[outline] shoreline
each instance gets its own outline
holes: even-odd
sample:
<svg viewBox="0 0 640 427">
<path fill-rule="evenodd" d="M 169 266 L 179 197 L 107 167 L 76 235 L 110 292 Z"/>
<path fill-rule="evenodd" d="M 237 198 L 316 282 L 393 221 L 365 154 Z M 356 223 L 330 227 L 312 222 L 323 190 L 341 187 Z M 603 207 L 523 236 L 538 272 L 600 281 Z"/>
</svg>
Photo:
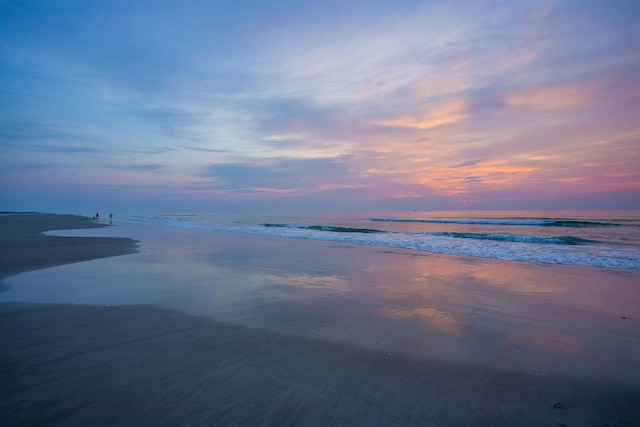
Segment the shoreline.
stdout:
<svg viewBox="0 0 640 427">
<path fill-rule="evenodd" d="M 640 424 L 640 384 L 636 383 L 552 373 L 542 374 L 503 367 L 480 366 L 472 361 L 426 359 L 381 348 L 373 349 L 265 329 L 263 320 L 253 327 L 153 305 L 124 305 L 112 306 L 4 302 L 0 304 L 0 358 L 5 362 L 0 374 L 0 415 L 3 425 L 45 424 L 50 425 L 211 425 L 215 424 L 284 425 L 597 425 Z M 131 275 L 129 262 L 150 264 L 152 271 L 161 270 L 155 281 L 182 268 L 194 268 L 192 247 L 202 247 L 215 251 L 215 257 L 206 252 L 206 265 L 236 262 L 243 271 L 246 262 L 277 272 L 274 256 L 290 257 L 293 252 L 303 260 L 314 254 L 314 263 L 295 266 L 293 279 L 308 281 L 329 273 L 316 270 L 325 263 L 337 269 L 345 257 L 349 268 L 359 270 L 349 281 L 354 282 L 371 263 L 385 269 L 381 261 L 421 266 L 459 281 L 459 270 L 480 274 L 506 264 L 481 262 L 464 264 L 457 258 L 443 265 L 443 256 L 421 257 L 365 251 L 343 245 L 336 253 L 320 243 L 312 242 L 209 236 L 199 243 L 197 232 L 170 231 L 169 240 L 161 240 L 140 261 L 127 257 L 84 267 L 84 280 L 93 280 L 100 286 L 110 286 L 115 278 L 103 275 L 119 266 Z M 267 319 L 285 308 L 297 319 L 313 322 L 316 308 L 325 311 L 336 303 L 359 319 L 356 303 L 371 285 L 367 275 L 360 278 L 366 286 L 355 290 L 356 299 L 345 298 L 345 294 L 323 295 L 321 306 L 305 291 L 302 299 L 277 303 L 261 319 Z M 117 255 L 136 246 L 133 239 L 50 237 L 54 249 L 72 245 L 72 252 L 54 251 L 45 254 L 64 255 L 55 262 L 79 262 L 78 256 Z M 248 277 L 233 269 L 224 275 L 197 268 L 193 271 L 221 282 L 214 295 Z M 14 236 L 16 257 L 42 241 L 38 234 L 22 231 Z M 464 325 L 430 310 L 431 321 L 445 332 L 457 334 Z M 61 228 L 55 215 L 36 218 L 41 227 Z M 494 295 L 506 299 L 507 307 L 519 301 L 505 289 L 498 289 Z M 347 272 L 333 271 L 336 286 L 343 286 Z M 498 320 L 475 316 L 475 322 L 485 328 Z M 269 276 L 256 276 L 256 289 L 265 289 Z M 393 270 L 388 276 L 397 284 L 408 283 L 412 275 L 396 279 Z M 177 276 L 174 286 L 188 287 L 187 276 Z M 536 288 L 523 288 L 524 296 L 531 299 Z M 278 284 L 288 278 L 280 273 L 271 278 Z M 187 294 L 184 302 L 194 305 L 193 295 Z M 80 221 L 89 228 L 95 224 L 89 219 Z M 405 292 L 422 292 L 422 287 L 409 288 Z M 46 266 L 48 261 L 37 259 L 36 266 Z M 77 225 L 77 218 L 71 215 L 69 225 Z M 505 272 L 513 275 L 519 271 L 517 266 Z M 550 336 L 550 344 L 557 344 L 559 337 Z M 43 281 L 56 275 L 38 275 Z M 477 292 L 478 286 L 460 289 Z M 397 316 L 403 313 L 393 309 L 389 314 Z M 88 253 L 81 248 L 97 246 Z M 550 278 L 549 273 L 542 272 L 540 278 Z M 453 285 L 446 281 L 443 292 Z M 63 278 L 79 270 L 74 267 Z M 541 286 L 532 278 L 531 286 Z M 278 288 L 288 293 L 294 288 Z M 127 287 L 140 285 L 133 280 Z M 213 240 L 219 247 L 211 249 Z"/>
<path fill-rule="evenodd" d="M 0 293 L 8 288 L 4 281 L 8 277 L 18 273 L 77 262 L 136 253 L 138 242 L 132 239 L 116 237 L 62 237 L 45 235 L 45 231 L 100 228 L 109 226 L 83 216 L 33 213 L 5 213 L 0 214 L 0 289 Z"/>
</svg>

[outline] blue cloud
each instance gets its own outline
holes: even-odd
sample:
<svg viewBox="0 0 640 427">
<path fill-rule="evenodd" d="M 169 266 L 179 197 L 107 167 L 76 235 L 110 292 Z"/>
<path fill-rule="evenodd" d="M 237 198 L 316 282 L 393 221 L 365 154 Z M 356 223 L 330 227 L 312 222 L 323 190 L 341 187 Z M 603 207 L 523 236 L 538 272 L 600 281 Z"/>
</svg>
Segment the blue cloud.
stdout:
<svg viewBox="0 0 640 427">
<path fill-rule="evenodd" d="M 108 167 L 116 169 L 133 171 L 154 172 L 162 171 L 165 167 L 164 165 L 155 163 L 150 163 L 146 164 L 141 164 L 119 165 L 112 165 Z"/>
<path fill-rule="evenodd" d="M 216 187 L 229 190 L 239 190 L 246 191 L 253 188 L 266 188 L 283 190 L 305 188 L 310 189 L 323 183 L 332 182 L 344 182 L 350 179 L 349 165 L 342 158 L 319 158 L 315 159 L 276 159 L 258 162 L 242 163 L 216 164 L 207 166 L 202 175 L 217 179 Z"/>
</svg>

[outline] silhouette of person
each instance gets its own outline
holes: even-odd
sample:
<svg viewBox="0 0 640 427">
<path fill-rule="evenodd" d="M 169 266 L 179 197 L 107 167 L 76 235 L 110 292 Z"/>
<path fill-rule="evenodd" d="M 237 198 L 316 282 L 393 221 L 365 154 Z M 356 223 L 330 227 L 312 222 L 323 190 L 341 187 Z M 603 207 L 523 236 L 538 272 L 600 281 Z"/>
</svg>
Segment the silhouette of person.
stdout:
<svg viewBox="0 0 640 427">
<path fill-rule="evenodd" d="M 110 213 L 109 216 L 110 224 L 112 224 L 112 213 Z"/>
<path fill-rule="evenodd" d="M 96 213 L 95 219 L 98 220 L 99 220 L 99 213 Z"/>
</svg>

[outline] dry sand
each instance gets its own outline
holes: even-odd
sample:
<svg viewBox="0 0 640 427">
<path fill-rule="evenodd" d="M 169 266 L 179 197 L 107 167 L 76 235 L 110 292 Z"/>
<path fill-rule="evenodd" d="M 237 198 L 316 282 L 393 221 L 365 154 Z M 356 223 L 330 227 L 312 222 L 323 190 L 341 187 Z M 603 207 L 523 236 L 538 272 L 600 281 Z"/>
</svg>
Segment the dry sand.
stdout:
<svg viewBox="0 0 640 427">
<path fill-rule="evenodd" d="M 90 306 L 1 303 L 0 314 L 0 425 L 411 425 L 472 425 L 591 426 L 640 425 L 640 385 L 557 375 L 536 376 L 510 370 L 480 368 L 471 364 L 439 362 L 362 349 L 218 322 L 152 306 L 94 307 Z M 0 216 L 2 239 L 2 277 L 30 269 L 135 251 L 135 242 L 126 239 L 70 238 L 46 238 L 38 233 L 44 230 L 93 226 L 90 220 L 64 216 Z M 41 248 L 43 242 L 56 248 Z"/>
</svg>

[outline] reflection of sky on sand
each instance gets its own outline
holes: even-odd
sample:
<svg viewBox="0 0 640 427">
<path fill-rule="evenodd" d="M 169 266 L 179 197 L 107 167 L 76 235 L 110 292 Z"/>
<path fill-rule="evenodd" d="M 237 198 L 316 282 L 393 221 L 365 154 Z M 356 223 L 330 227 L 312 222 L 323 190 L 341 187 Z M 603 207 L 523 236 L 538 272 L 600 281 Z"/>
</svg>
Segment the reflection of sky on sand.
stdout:
<svg viewBox="0 0 640 427">
<path fill-rule="evenodd" d="M 456 318 L 453 314 L 430 307 L 421 307 L 423 308 L 405 309 L 382 309 L 379 311 L 382 316 L 394 319 L 402 319 L 417 320 L 423 323 L 429 328 L 439 332 L 457 337 L 462 337 L 465 333 L 465 323 L 460 318 Z"/>
<path fill-rule="evenodd" d="M 530 330 L 523 328 L 506 337 L 506 341 L 512 343 L 531 349 L 540 349 L 562 354 L 566 354 L 572 356 L 578 356 L 585 350 L 585 342 L 577 337 L 551 329 L 546 330 L 541 328 Z"/>
<path fill-rule="evenodd" d="M 156 225 L 125 225 L 119 230 L 115 228 L 79 233 L 94 235 L 126 235 L 141 240 L 141 253 L 69 265 L 14 276 L 7 281 L 12 289 L 0 295 L 0 301 L 94 304 L 155 304 L 197 315 L 322 340 L 338 341 L 361 347 L 383 351 L 389 354 L 403 353 L 422 358 L 441 359 L 525 370 L 532 373 L 562 372 L 611 377 L 640 383 L 640 357 L 636 351 L 640 346 L 640 298 L 637 284 L 640 273 L 588 268 L 494 261 L 319 242 L 162 228 Z"/>
</svg>

